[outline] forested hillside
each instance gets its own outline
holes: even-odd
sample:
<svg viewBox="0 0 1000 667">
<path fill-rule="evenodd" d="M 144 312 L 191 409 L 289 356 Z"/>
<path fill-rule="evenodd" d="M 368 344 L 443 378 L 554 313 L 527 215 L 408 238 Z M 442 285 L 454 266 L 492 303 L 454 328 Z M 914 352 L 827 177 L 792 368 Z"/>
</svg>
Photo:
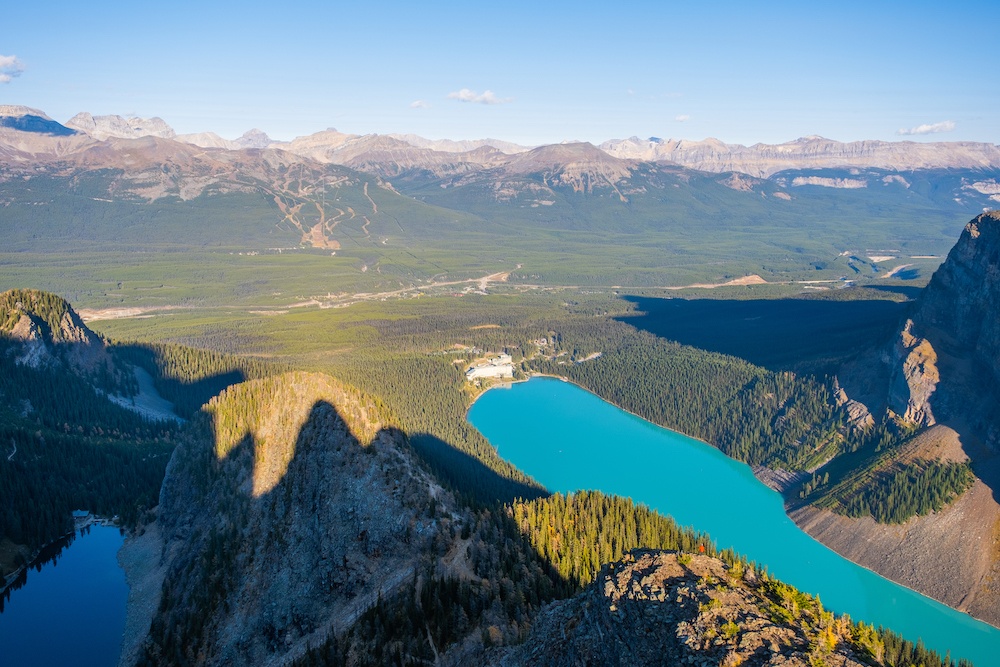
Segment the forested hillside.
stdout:
<svg viewBox="0 0 1000 667">
<path fill-rule="evenodd" d="M 87 328 L 68 303 L 56 295 L 32 290 L 13 290 L 0 294 L 0 484 L 0 568 L 4 577 L 25 564 L 41 546 L 72 530 L 71 511 L 83 509 L 102 517 L 116 517 L 123 527 L 133 527 L 143 519 L 144 512 L 156 506 L 163 474 L 180 429 L 177 418 L 155 417 L 133 410 L 139 390 L 134 368 L 143 367 L 184 416 L 190 416 L 211 395 L 249 375 L 266 375 L 269 371 L 263 364 L 179 346 L 109 346 Z"/>
<path fill-rule="evenodd" d="M 298 666 L 341 665 L 420 664 L 429 660 L 444 665 L 487 664 L 523 664 L 528 653 L 538 665 L 571 653 L 565 635 L 599 609 L 608 610 L 608 602 L 595 605 L 586 589 L 604 565 L 624 558 L 637 547 L 672 550 L 683 568 L 694 568 L 691 561 L 717 556 L 712 541 L 628 500 L 591 492 L 567 496 L 559 495 L 507 507 L 504 513 L 482 511 L 454 537 L 458 544 L 449 549 L 446 542 L 428 556 L 422 569 L 393 596 L 383 596 L 344 636 L 332 637 L 292 663 Z M 914 664 L 952 666 L 956 663 L 894 634 L 827 613 L 817 599 L 769 577 L 763 570 L 730 552 L 723 552 L 718 567 L 727 573 L 717 579 L 701 576 L 696 586 L 715 586 L 693 610 L 670 598 L 668 605 L 639 611 L 645 617 L 666 611 L 672 622 L 639 631 L 620 619 L 610 624 L 630 647 L 647 640 L 662 648 L 674 635 L 679 623 L 695 623 L 699 614 L 716 611 L 720 619 L 710 625 L 717 628 L 727 620 L 724 633 L 697 625 L 706 640 L 689 653 L 705 660 L 722 648 L 735 649 L 744 633 L 757 634 L 754 618 L 732 613 L 722 601 L 728 588 L 757 590 L 768 623 L 790 628 L 792 637 L 803 636 L 810 640 L 770 646 L 769 652 L 786 652 L 793 647 L 815 660 L 846 652 L 870 665 Z M 564 605 L 590 607 L 554 631 L 546 626 L 546 617 Z M 598 653 L 610 638 L 596 631 L 587 639 Z M 550 643 L 553 653 L 538 662 L 538 643 Z M 457 570 L 451 557 L 464 549 L 466 562 Z M 520 656 L 513 660 L 497 661 L 503 656 Z"/>
<path fill-rule="evenodd" d="M 33 423 L 44 441 L 95 479 L 107 474 L 128 481 L 130 461 L 151 464 L 133 486 L 148 490 L 158 484 L 168 453 L 179 441 L 185 449 L 160 497 L 160 527 L 189 554 L 172 563 L 141 664 L 214 663 L 228 655 L 298 654 L 303 664 L 376 664 L 440 658 L 443 664 L 469 664 L 491 646 L 521 642 L 545 603 L 577 594 L 603 564 L 638 546 L 716 554 L 710 540 L 624 500 L 591 493 L 551 497 L 500 461 L 484 441 L 479 447 L 462 415 L 468 399 L 461 368 L 450 355 L 426 354 L 445 339 L 468 342 L 467 356 L 483 349 L 508 350 L 527 368 L 582 369 L 616 359 L 610 352 L 586 363 L 558 364 L 563 355 L 579 361 L 614 339 L 625 349 L 651 342 L 628 325 L 586 315 L 574 328 L 575 315 L 512 317 L 499 328 L 477 328 L 478 307 L 454 319 L 373 321 L 383 338 L 364 355 L 339 360 L 345 375 L 379 391 L 368 395 L 337 381 L 301 374 L 273 377 L 274 365 L 171 345 L 114 345 L 109 356 L 116 368 L 142 367 L 191 423 L 163 422 L 154 428 L 134 413 L 108 402 L 74 373 L 42 382 L 24 373 L 54 371 L 27 367 L 6 354 L 15 386 L 33 387 L 25 399 L 42 405 L 55 382 L 96 401 L 85 413 L 54 404 Z M 789 373 L 773 373 L 730 358 L 665 343 L 650 358 L 654 369 L 729 377 L 688 401 L 724 396 L 736 412 L 751 404 L 808 406 L 808 388 Z M 91 483 L 95 496 L 59 494 L 103 512 L 107 506 L 129 521 L 156 500 L 116 496 Z M 103 470 L 86 467 L 88 438 L 123 457 L 124 464 L 94 457 Z M 267 598 L 288 600 L 287 610 L 264 610 L 248 602 L 262 585 L 276 589 Z M 234 627 L 259 627 L 256 639 L 225 646 L 218 633 Z M 289 566 L 316 583 L 312 593 L 286 593 Z M 215 388 L 252 376 L 260 379 L 230 387 L 200 412 L 188 407 Z M 782 412 L 834 420 L 835 406 L 825 413 L 817 408 Z M 327 486 L 331 475 L 354 481 L 337 492 Z M 11 423 L 26 433 L 25 416 L 7 408 Z M 385 508 L 399 503 L 393 523 L 380 526 Z M 110 434 L 100 432 L 102 418 L 114 424 L 114 413 L 123 421 Z M 730 552 L 722 555 L 731 567 L 753 568 Z M 796 449 L 789 443 L 759 456 L 788 455 Z M 819 383 L 812 390 L 822 406 L 831 401 Z M 330 528 L 316 532 L 324 511 L 332 511 Z M 271 582 L 255 581 L 257 571 L 280 573 Z M 429 400 L 404 400 L 418 385 Z M 9 486 L 11 493 L 32 497 L 37 491 Z M 871 635 L 887 646 L 896 640 L 889 635 Z M 428 471 L 458 494 L 441 489 Z M 694 423 L 699 413 L 678 411 Z M 320 533 L 330 545 L 314 547 Z M 134 508 L 130 515 L 115 503 Z M 212 519 L 198 528 L 199 517 Z M 311 638 L 304 644 L 288 637 Z"/>
</svg>

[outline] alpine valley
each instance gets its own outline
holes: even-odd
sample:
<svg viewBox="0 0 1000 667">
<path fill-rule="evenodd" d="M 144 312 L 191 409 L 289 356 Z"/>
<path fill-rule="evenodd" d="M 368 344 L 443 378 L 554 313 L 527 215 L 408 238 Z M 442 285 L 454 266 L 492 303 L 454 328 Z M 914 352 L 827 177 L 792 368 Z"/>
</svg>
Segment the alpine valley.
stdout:
<svg viewBox="0 0 1000 667">
<path fill-rule="evenodd" d="M 41 550 L 74 530 L 74 509 L 112 520 L 129 535 L 118 556 L 130 586 L 120 665 L 487 665 L 551 664 L 964 665 L 962 646 L 936 647 L 835 613 L 710 536 L 624 498 L 595 491 L 554 495 L 508 462 L 465 418 L 470 404 L 488 388 L 535 375 L 559 376 L 650 422 L 692 436 L 751 466 L 757 478 L 781 494 L 788 514 L 803 530 L 855 563 L 1000 628 L 1000 212 L 1000 146 L 974 143 L 838 142 L 816 137 L 756 146 L 650 138 L 528 147 L 498 140 L 431 140 L 411 135 L 349 135 L 330 129 L 282 143 L 255 129 L 232 141 L 211 133 L 179 135 L 163 120 L 79 113 L 64 124 L 28 107 L 0 106 L 0 567 L 10 599 Z M 618 458 L 609 446 L 609 464 L 645 476 L 644 461 Z"/>
</svg>

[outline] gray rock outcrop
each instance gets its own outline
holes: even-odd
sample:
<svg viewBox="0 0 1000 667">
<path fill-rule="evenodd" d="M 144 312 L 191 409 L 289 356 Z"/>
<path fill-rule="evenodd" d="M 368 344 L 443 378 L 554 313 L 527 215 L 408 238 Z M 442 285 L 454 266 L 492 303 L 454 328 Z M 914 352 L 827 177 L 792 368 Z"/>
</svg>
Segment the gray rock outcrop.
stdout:
<svg viewBox="0 0 1000 667">
<path fill-rule="evenodd" d="M 596 580 L 581 595 L 545 607 L 524 644 L 495 652 L 489 664 L 500 667 L 545 665 L 555 667 L 586 665 L 737 665 L 741 664 L 794 666 L 816 664 L 817 657 L 826 665 L 842 667 L 862 666 L 850 641 L 848 625 L 829 616 L 823 620 L 809 616 L 814 611 L 822 615 L 821 608 L 798 609 L 799 620 L 775 621 L 765 584 L 753 573 L 736 571 L 715 558 L 671 552 L 637 550 L 615 563 L 604 565 Z M 820 649 L 813 623 L 828 623 L 830 640 Z"/>
<path fill-rule="evenodd" d="M 343 633 L 381 597 L 390 597 L 402 585 L 412 580 L 418 560 L 450 515 L 450 497 L 408 456 L 400 434 L 380 427 L 375 408 L 330 377 L 319 374 L 295 373 L 233 386 L 206 406 L 208 412 L 192 422 L 192 435 L 179 445 L 171 460 L 161 492 L 158 525 L 163 537 L 163 599 L 146 642 L 138 653 L 154 664 L 253 665 L 283 664 L 333 633 Z"/>
<path fill-rule="evenodd" d="M 628 139 L 606 141 L 599 146 L 602 150 L 618 158 L 669 162 L 700 170 L 719 173 L 734 171 L 765 178 L 782 170 L 820 168 L 877 168 L 903 171 L 930 168 L 968 168 L 977 169 L 1000 166 L 1000 146 L 986 143 L 962 142 L 925 143 L 906 141 L 889 142 L 870 140 L 844 143 L 817 136 L 811 136 L 776 145 L 760 144 L 749 146 L 729 144 L 711 138 L 700 141 L 632 137 Z"/>
<path fill-rule="evenodd" d="M 976 435 L 996 445 L 1000 408 L 1000 210 L 980 214 L 968 223 L 958 241 L 930 281 L 900 332 L 888 358 L 891 368 L 889 407 L 909 422 L 925 427 L 947 418 L 970 425 Z"/>
<path fill-rule="evenodd" d="M 67 127 L 78 130 L 100 140 L 111 138 L 136 138 L 148 136 L 170 139 L 176 136 L 175 131 L 164 121 L 158 117 L 149 118 L 127 117 L 116 115 L 106 115 L 94 116 L 86 111 L 77 114 L 66 123 Z"/>
</svg>

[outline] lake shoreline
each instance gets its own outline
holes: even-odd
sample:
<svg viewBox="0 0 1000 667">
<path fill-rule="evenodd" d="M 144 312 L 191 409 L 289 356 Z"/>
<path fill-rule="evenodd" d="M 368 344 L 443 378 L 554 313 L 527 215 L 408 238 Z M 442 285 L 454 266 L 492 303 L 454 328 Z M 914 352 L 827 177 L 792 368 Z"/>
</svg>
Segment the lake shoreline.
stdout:
<svg viewBox="0 0 1000 667">
<path fill-rule="evenodd" d="M 124 541 L 122 531 L 108 519 L 89 517 L 80 521 L 72 538 L 58 544 L 43 555 L 51 556 L 50 560 L 34 562 L 38 569 L 28 573 L 25 585 L 12 593 L 0 618 L 0 645 L 4 645 L 4 658 L 11 664 L 74 664 L 83 667 L 104 667 L 116 663 L 120 654 L 127 590 L 124 574 L 115 557 Z"/>
<path fill-rule="evenodd" d="M 689 438 L 705 445 L 718 452 L 734 463 L 744 466 L 748 469 L 759 484 L 780 496 L 785 516 L 808 538 L 825 547 L 856 566 L 921 596 L 939 603 L 955 611 L 966 615 L 993 628 L 1000 629 L 1000 625 L 991 622 L 939 599 L 918 588 L 897 580 L 889 573 L 885 573 L 851 558 L 824 541 L 813 535 L 793 517 L 789 510 L 794 506 L 786 500 L 782 492 L 762 479 L 755 467 L 726 455 L 715 445 L 651 421 L 602 397 L 589 389 L 563 376 L 537 373 L 531 375 L 527 378 L 486 388 L 477 395 L 467 410 L 467 420 L 473 405 L 492 388 L 508 388 L 514 384 L 526 383 L 535 378 L 547 378 L 560 380 L 574 386 L 625 413 L 655 427 Z M 799 505 L 793 509 L 802 509 Z M 505 460 L 510 461 L 497 452 Z"/>
<path fill-rule="evenodd" d="M 61 542 L 70 540 L 76 537 L 81 530 L 92 525 L 113 526 L 120 527 L 114 520 L 89 514 L 85 519 L 74 519 L 74 526 L 72 530 L 44 544 L 31 553 L 27 563 L 17 568 L 4 577 L 3 585 L 0 589 L 0 596 L 7 595 L 8 590 L 17 590 L 19 581 L 28 570 L 39 565 L 44 565 L 52 556 L 45 556 L 46 551 L 50 550 Z"/>
<path fill-rule="evenodd" d="M 159 606 L 162 594 L 162 587 L 166 574 L 166 569 L 161 559 L 164 544 L 157 520 L 153 520 L 126 538 L 117 554 L 117 562 L 124 572 L 128 591 L 125 620 L 119 657 L 117 664 L 122 667 L 135 664 L 141 652 L 143 643 L 148 635 L 152 620 Z"/>
</svg>

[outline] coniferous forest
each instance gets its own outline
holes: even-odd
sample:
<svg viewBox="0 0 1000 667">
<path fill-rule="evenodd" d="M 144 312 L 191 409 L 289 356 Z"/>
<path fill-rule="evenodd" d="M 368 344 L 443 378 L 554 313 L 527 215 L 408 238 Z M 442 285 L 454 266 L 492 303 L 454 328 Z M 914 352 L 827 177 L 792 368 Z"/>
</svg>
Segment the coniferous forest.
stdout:
<svg viewBox="0 0 1000 667">
<path fill-rule="evenodd" d="M 603 318 L 545 317 L 527 323 L 514 316 L 500 329 L 475 329 L 476 314 L 429 322 L 422 319 L 374 320 L 366 324 L 380 333 L 364 353 L 335 359 L 336 374 L 366 391 L 386 422 L 401 428 L 421 460 L 464 504 L 462 519 L 437 539 L 410 583 L 366 612 L 349 632 L 309 651 L 297 664 L 418 664 L 474 632 L 485 646 L 518 642 L 545 602 L 571 596 L 592 580 L 600 566 L 638 547 L 716 554 L 712 541 L 629 501 L 596 493 L 551 496 L 498 457 L 495 451 L 463 418 L 471 393 L 453 356 L 432 352 L 458 340 L 474 355 L 478 349 L 512 353 L 521 373 L 540 372 L 568 377 L 603 397 L 652 420 L 713 442 L 729 455 L 752 463 L 799 470 L 840 452 L 888 451 L 908 436 L 886 424 L 866 433 L 850 431 L 825 379 L 767 370 L 739 359 L 682 346 Z M 5 511 L 1 536 L 18 543 L 43 544 L 66 530 L 69 510 L 85 507 L 101 515 L 118 515 L 125 526 L 135 525 L 154 504 L 168 456 L 187 427 L 175 421 L 150 421 L 105 399 L 96 377 L 53 367 L 29 368 L 6 353 L 2 388 L 13 461 L 45 461 L 28 469 L 1 465 L 0 489 L 11 496 L 41 498 L 31 506 L 12 504 Z M 123 393 L 136 390 L 121 368 L 142 367 L 181 417 L 199 419 L 199 405 L 234 383 L 276 374 L 289 366 L 164 343 L 111 344 L 107 385 Z M 889 522 L 938 508 L 968 487 L 968 470 L 922 464 L 867 483 L 842 512 Z M 944 666 L 951 663 L 888 632 L 859 625 L 854 631 L 860 645 L 877 646 L 882 655 Z M 436 564 L 458 540 L 475 578 L 457 577 Z M 238 531 L 214 536 L 219 555 L 240 538 Z M 722 559 L 741 568 L 756 567 L 725 551 Z M 203 591 L 223 591 L 233 584 L 224 577 Z M 44 479 L 59 479 L 58 494 L 42 489 Z M 811 490 L 835 486 L 820 474 Z M 416 392 L 423 397 L 419 402 L 404 400 Z M 116 480 L 115 490 L 100 480 Z"/>
</svg>

